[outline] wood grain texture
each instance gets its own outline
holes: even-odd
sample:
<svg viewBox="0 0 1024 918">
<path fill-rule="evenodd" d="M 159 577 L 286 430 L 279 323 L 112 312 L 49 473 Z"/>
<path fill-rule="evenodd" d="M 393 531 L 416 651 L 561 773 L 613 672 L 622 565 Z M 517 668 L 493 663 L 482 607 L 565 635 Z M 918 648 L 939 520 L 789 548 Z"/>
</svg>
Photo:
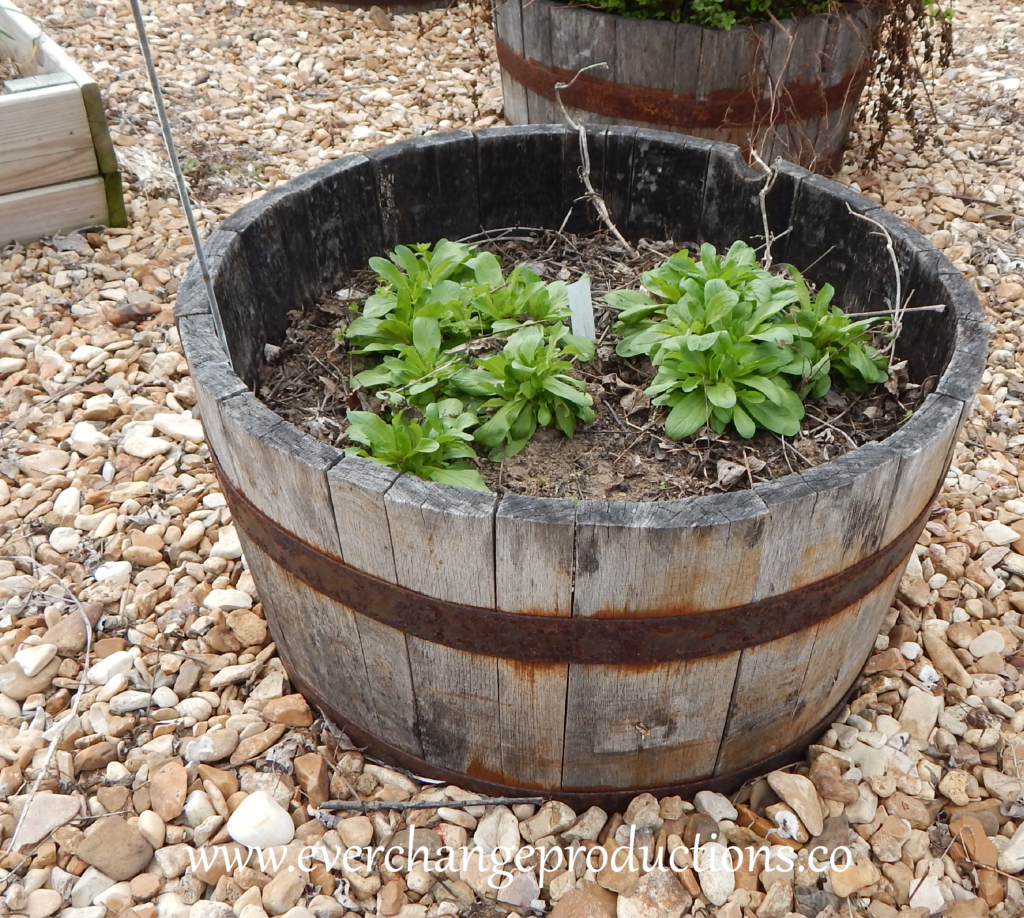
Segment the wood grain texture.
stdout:
<svg viewBox="0 0 1024 918">
<path fill-rule="evenodd" d="M 0 95 L 0 134 L 4 139 L 0 149 L 0 195 L 66 182 L 99 174 L 93 143 L 80 88 L 74 83 L 35 90 L 31 92 Z"/>
<path fill-rule="evenodd" d="M 384 496 L 399 584 L 434 597 L 487 608 L 495 607 L 494 518 L 497 502 L 493 494 L 439 485 L 402 475 Z M 494 740 L 494 728 L 500 721 L 497 660 L 435 644 L 419 638 L 407 637 L 407 643 L 424 757 L 433 764 L 481 777 L 502 775 L 501 748 Z"/>
<path fill-rule="evenodd" d="M 399 476 L 398 472 L 360 458 L 346 457 L 327 472 L 343 561 L 388 583 L 397 583 L 395 560 L 384 497 Z M 406 637 L 404 633 L 357 612 L 354 616 L 366 669 L 372 677 L 367 684 L 367 693 L 376 716 L 378 736 L 385 741 L 419 755 L 423 754 Z"/>
<path fill-rule="evenodd" d="M 13 241 L 32 242 L 45 234 L 66 233 L 75 230 L 104 224 L 108 214 L 105 185 L 102 177 L 97 176 L 28 190 L 0 195 L 0 246 Z"/>
<path fill-rule="evenodd" d="M 715 764 L 739 653 L 697 660 L 640 667 L 571 664 L 566 719 L 565 755 L 562 778 L 564 788 L 620 788 L 657 786 L 710 774 Z M 594 712 L 600 712 L 600 724 L 594 724 Z"/>
<path fill-rule="evenodd" d="M 777 594 L 837 573 L 878 550 L 884 543 L 885 521 L 901 466 L 898 454 L 876 444 L 870 444 L 804 475 L 791 476 L 757 490 L 767 504 L 769 517 L 761 545 L 760 566 L 755 592 L 757 598 Z M 835 619 L 848 623 L 852 610 L 785 637 L 743 650 L 718 763 L 720 771 L 748 766 L 781 749 L 803 732 L 793 728 L 794 712 L 806 706 L 820 714 L 828 708 L 821 702 L 822 682 L 806 675 L 815 658 L 816 634 L 844 628 Z M 808 706 L 805 695 L 813 694 L 816 701 Z"/>
<path fill-rule="evenodd" d="M 570 501 L 507 495 L 500 501 L 495 518 L 495 569 L 496 607 L 501 611 L 540 616 L 571 617 L 576 506 Z M 566 664 L 540 665 L 500 659 L 498 665 L 501 730 L 502 769 L 507 781 L 529 787 L 552 787 L 561 782 L 568 669 Z M 522 742 L 524 737 L 532 737 L 529 743 Z"/>
<path fill-rule="evenodd" d="M 502 41 L 516 54 L 523 55 L 523 21 L 522 0 L 500 0 L 494 5 L 493 14 L 495 34 Z M 506 122 L 513 125 L 529 123 L 529 119 L 526 88 L 513 79 L 506 71 L 502 70 L 501 77 L 504 115 Z"/>
<path fill-rule="evenodd" d="M 614 80 L 619 56 L 623 53 L 631 56 L 629 51 L 618 44 L 616 33 L 618 17 L 601 11 L 561 6 L 552 10 L 550 16 L 550 33 L 551 56 L 547 63 L 573 74 L 587 67 L 602 63 L 606 66 L 588 70 L 587 76 L 600 80 Z M 617 119 L 599 113 L 583 110 L 567 105 L 570 116 L 578 123 L 599 124 L 614 124 Z M 555 102 L 556 119 L 563 122 L 564 116 Z"/>
<path fill-rule="evenodd" d="M 550 61 L 553 24 L 552 19 L 553 12 L 558 10 L 559 5 L 546 0 L 512 0 L 521 4 L 522 16 L 523 54 L 526 59 L 541 62 Z M 563 124 L 564 120 L 560 109 L 556 103 L 528 89 L 526 95 L 529 124 Z"/>
</svg>

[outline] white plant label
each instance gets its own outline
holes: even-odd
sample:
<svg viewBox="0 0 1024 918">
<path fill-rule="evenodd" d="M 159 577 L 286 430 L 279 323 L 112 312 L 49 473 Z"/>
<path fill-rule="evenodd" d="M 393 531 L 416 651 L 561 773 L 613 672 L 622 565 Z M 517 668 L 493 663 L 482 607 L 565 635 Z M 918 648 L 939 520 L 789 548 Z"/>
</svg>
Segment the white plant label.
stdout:
<svg viewBox="0 0 1024 918">
<path fill-rule="evenodd" d="M 579 280 L 567 287 L 571 317 L 571 326 L 573 334 L 592 341 L 596 340 L 595 322 L 589 275 L 583 275 Z"/>
</svg>

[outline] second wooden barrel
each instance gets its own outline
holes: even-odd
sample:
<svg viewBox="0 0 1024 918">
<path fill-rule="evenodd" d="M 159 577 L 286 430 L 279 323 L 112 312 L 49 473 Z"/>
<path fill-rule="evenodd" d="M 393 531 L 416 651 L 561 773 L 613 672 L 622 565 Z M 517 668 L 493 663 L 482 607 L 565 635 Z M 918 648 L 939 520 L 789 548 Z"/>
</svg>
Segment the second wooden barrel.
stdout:
<svg viewBox="0 0 1024 918">
<path fill-rule="evenodd" d="M 583 72 L 560 96 L 572 115 L 590 123 L 626 124 L 688 134 L 734 143 L 746 151 L 755 150 L 767 163 L 779 156 L 820 173 L 837 170 L 868 73 L 877 14 L 872 7 L 844 2 L 827 14 L 722 29 L 627 17 L 546 0 L 499 0 L 494 13 L 497 55 L 501 66 L 506 121 L 512 124 L 560 123 L 565 120 L 555 96 L 555 83 L 569 83 L 582 68 L 601 63 L 608 65 Z"/>
</svg>

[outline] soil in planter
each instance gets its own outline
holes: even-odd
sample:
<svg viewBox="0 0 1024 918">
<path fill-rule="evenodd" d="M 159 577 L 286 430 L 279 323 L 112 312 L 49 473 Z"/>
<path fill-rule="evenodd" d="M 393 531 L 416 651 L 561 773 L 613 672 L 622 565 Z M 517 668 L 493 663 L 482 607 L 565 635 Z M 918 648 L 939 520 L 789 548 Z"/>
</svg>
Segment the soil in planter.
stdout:
<svg viewBox="0 0 1024 918">
<path fill-rule="evenodd" d="M 552 428 L 540 428 L 520 454 L 496 464 L 482 457 L 477 466 L 487 484 L 494 492 L 596 500 L 653 501 L 741 489 L 826 462 L 868 442 L 881 440 L 893 433 L 922 402 L 935 381 L 911 385 L 903 372 L 896 372 L 895 394 L 878 385 L 862 395 L 834 388 L 822 399 L 808 400 L 800 437 L 785 440 L 765 430 L 746 441 L 731 430 L 673 441 L 661 429 L 668 409 L 652 406 L 644 392 L 655 372 L 644 358 L 625 360 L 613 352 L 618 339 L 609 332 L 617 314 L 604 305 L 603 294 L 615 288 L 638 288 L 640 275 L 685 245 L 695 254 L 695 244 L 641 241 L 636 258 L 630 258 L 609 232 L 583 236 L 520 229 L 465 240 L 498 255 L 505 271 L 525 262 L 546 280 L 574 281 L 584 274 L 590 274 L 598 338 L 596 359 L 576 369 L 594 400 L 595 422 L 578 428 L 572 440 Z M 375 289 L 375 274 L 368 269 L 350 277 L 346 287 L 305 313 L 292 313 L 293 323 L 281 348 L 268 347 L 268 361 L 261 370 L 259 397 L 274 411 L 309 434 L 344 449 L 347 409 L 372 409 L 376 407 L 364 392 L 352 392 L 349 379 L 369 364 L 336 340 L 335 331 L 349 321 L 351 308 L 363 302 Z"/>
</svg>

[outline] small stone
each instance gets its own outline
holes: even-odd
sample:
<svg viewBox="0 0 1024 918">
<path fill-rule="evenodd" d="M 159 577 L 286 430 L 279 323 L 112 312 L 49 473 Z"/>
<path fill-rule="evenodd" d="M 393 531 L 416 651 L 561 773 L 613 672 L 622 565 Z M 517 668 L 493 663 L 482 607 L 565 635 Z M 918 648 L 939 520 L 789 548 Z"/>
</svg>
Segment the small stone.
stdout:
<svg viewBox="0 0 1024 918">
<path fill-rule="evenodd" d="M 24 818 L 19 835 L 19 844 L 24 846 L 33 845 L 43 840 L 53 831 L 80 814 L 80 803 L 79 798 L 39 791 L 33 799 L 28 812 Z M 13 799 L 15 815 L 19 818 L 25 801 L 25 797 L 17 797 Z"/>
<path fill-rule="evenodd" d="M 13 661 L 19 665 L 26 677 L 31 678 L 39 674 L 56 655 L 57 649 L 54 644 L 23 645 L 15 654 Z"/>
<path fill-rule="evenodd" d="M 576 813 L 566 804 L 555 801 L 549 801 L 540 807 L 536 814 L 525 823 L 526 831 L 525 835 L 529 840 L 536 841 L 546 836 L 560 834 L 576 822 Z"/>
<path fill-rule="evenodd" d="M 639 830 L 649 829 L 656 831 L 661 828 L 664 821 L 660 815 L 660 806 L 656 798 L 651 793 L 646 793 L 636 796 L 630 803 L 623 817 L 625 825 L 634 826 Z"/>
<path fill-rule="evenodd" d="M 540 896 L 540 888 L 537 878 L 532 869 L 526 871 L 512 870 L 512 880 L 507 882 L 498 893 L 497 900 L 514 907 L 529 908 L 532 902 Z"/>
<path fill-rule="evenodd" d="M 164 822 L 152 809 L 142 811 L 139 816 L 137 825 L 140 832 L 147 841 L 156 849 L 161 848 L 164 843 L 166 830 Z"/>
<path fill-rule="evenodd" d="M 110 699 L 110 713 L 120 715 L 145 709 L 151 706 L 152 696 L 147 692 L 131 690 L 119 693 Z"/>
<path fill-rule="evenodd" d="M 231 765 L 237 765 L 256 758 L 264 753 L 282 737 L 287 729 L 284 725 L 275 724 L 270 726 L 263 732 L 241 739 L 237 747 L 230 757 Z"/>
<path fill-rule="evenodd" d="M 237 609 L 251 609 L 253 601 L 250 595 L 240 590 L 230 589 L 214 589 L 203 599 L 203 607 L 212 610 L 219 610 L 227 612 Z"/>
<path fill-rule="evenodd" d="M 226 685 L 236 684 L 246 681 L 258 672 L 262 664 L 255 661 L 251 663 L 228 666 L 216 673 L 211 680 L 211 688 L 216 689 Z"/>
<path fill-rule="evenodd" d="M 969 643 L 968 648 L 969 652 L 976 658 L 980 658 L 990 653 L 1002 654 L 1005 649 L 1005 640 L 1002 635 L 997 631 L 989 630 L 983 632 Z"/>
<path fill-rule="evenodd" d="M 702 791 L 696 794 L 693 803 L 697 811 L 709 816 L 718 822 L 725 820 L 735 821 L 738 817 L 738 812 L 728 799 L 724 795 L 710 791 Z"/>
<path fill-rule="evenodd" d="M 610 908 L 608 904 L 588 890 L 577 888 L 572 890 L 556 902 L 550 912 L 547 918 L 616 918 L 617 903 Z"/>
<path fill-rule="evenodd" d="M 900 725 L 918 745 L 919 749 L 925 749 L 932 731 L 935 727 L 937 719 L 943 708 L 943 697 L 933 695 L 915 686 L 911 686 L 899 719 Z"/>
<path fill-rule="evenodd" d="M 348 848 L 365 848 L 373 839 L 373 824 L 369 817 L 361 815 L 339 820 L 337 827 L 337 831 Z"/>
<path fill-rule="evenodd" d="M 313 714 L 302 694 L 291 694 L 269 701 L 263 711 L 264 717 L 271 722 L 292 726 L 306 727 L 313 724 Z"/>
<path fill-rule="evenodd" d="M 226 615 L 226 623 L 244 647 L 261 645 L 267 640 L 267 625 L 265 621 L 252 611 L 243 609 L 238 609 Z"/>
<path fill-rule="evenodd" d="M 49 889 L 39 888 L 28 894 L 26 906 L 26 912 L 29 918 L 47 918 L 57 912 L 63 904 L 63 898 L 59 892 Z"/>
<path fill-rule="evenodd" d="M 218 540 L 210 550 L 210 557 L 224 558 L 230 560 L 236 560 L 242 557 L 242 550 L 238 535 L 234 526 L 226 526 L 219 529 L 218 534 Z"/>
<path fill-rule="evenodd" d="M 203 443 L 205 439 L 202 423 L 197 419 L 174 413 L 158 413 L 153 416 L 152 421 L 155 428 L 165 435 L 180 439 L 186 439 L 195 443 Z"/>
<path fill-rule="evenodd" d="M 716 906 L 724 905 L 735 888 L 736 875 L 729 867 L 729 856 L 726 846 L 715 841 L 702 846 L 697 850 L 696 865 L 700 887 L 710 903 Z"/>
<path fill-rule="evenodd" d="M 86 680 L 95 685 L 106 685 L 110 680 L 119 675 L 127 676 L 133 670 L 135 658 L 130 651 L 122 650 L 113 653 L 95 663 L 86 673 Z"/>
<path fill-rule="evenodd" d="M 983 529 L 985 540 L 992 543 L 995 546 L 1006 546 L 1011 545 L 1020 539 L 1021 535 L 1009 526 L 996 522 L 992 522 L 985 525 Z"/>
<path fill-rule="evenodd" d="M 305 880 L 300 873 L 282 870 L 264 887 L 262 894 L 263 907 L 269 915 L 274 916 L 284 914 L 296 904 L 305 887 Z"/>
<path fill-rule="evenodd" d="M 617 918 L 678 918 L 688 911 L 693 901 L 691 896 L 679 882 L 671 871 L 656 869 L 642 876 L 632 896 L 620 896 L 617 901 Z"/>
<path fill-rule="evenodd" d="M 817 793 L 812 782 L 806 776 L 779 771 L 775 771 L 768 775 L 768 782 L 771 787 L 793 810 L 812 836 L 819 835 L 823 828 L 823 815 Z"/>
<path fill-rule="evenodd" d="M 52 474 L 57 474 L 66 467 L 70 459 L 69 453 L 56 449 L 46 449 L 19 459 L 18 465 L 22 472 L 31 477 L 45 477 Z"/>
<path fill-rule="evenodd" d="M 86 863 L 97 868 L 116 881 L 127 880 L 143 870 L 153 856 L 153 848 L 137 829 L 119 816 L 112 816 L 98 821 L 86 830 L 85 836 L 78 848 L 77 856 Z"/>
<path fill-rule="evenodd" d="M 81 537 L 77 530 L 71 527 L 56 527 L 50 533 L 48 540 L 51 547 L 59 553 L 66 554 L 78 547 Z"/>
<path fill-rule="evenodd" d="M 1024 868 L 1024 822 L 1022 822 L 1011 837 L 1008 844 L 1003 849 L 999 856 L 997 864 L 998 869 L 1006 873 L 1019 874 Z"/>
<path fill-rule="evenodd" d="M 911 889 L 910 908 L 926 908 L 929 915 L 939 911 L 946 903 L 938 879 L 932 875 L 914 882 Z"/>
<path fill-rule="evenodd" d="M 562 839 L 568 843 L 588 840 L 595 842 L 608 820 L 608 814 L 602 809 L 596 806 L 590 808 L 580 816 L 574 825 L 562 833 Z"/>
<path fill-rule="evenodd" d="M 208 730 L 204 735 L 184 740 L 181 749 L 181 754 L 186 762 L 193 761 L 208 763 L 220 761 L 230 756 L 237 747 L 239 742 L 239 735 L 236 731 L 228 729 Z"/>
<path fill-rule="evenodd" d="M 829 868 L 829 877 L 833 892 L 840 898 L 844 898 L 878 882 L 881 877 L 879 870 L 869 859 L 859 856 L 855 863 L 843 870 L 833 867 Z M 839 859 L 838 866 L 842 866 L 843 860 Z"/>
<path fill-rule="evenodd" d="M 150 778 L 150 796 L 152 810 L 166 823 L 176 818 L 181 814 L 187 794 L 188 780 L 186 769 L 179 760 L 173 760 L 160 767 Z"/>
<path fill-rule="evenodd" d="M 971 688 L 973 680 L 943 638 L 929 629 L 922 631 L 925 649 L 929 657 L 939 672 L 955 683 L 966 688 Z"/>
<path fill-rule="evenodd" d="M 256 791 L 245 798 L 236 808 L 228 821 L 226 829 L 231 838 L 247 847 L 269 847 L 289 844 L 294 836 L 294 825 L 289 815 L 267 791 Z M 285 910 L 295 904 L 294 900 L 281 910 Z"/>
<path fill-rule="evenodd" d="M 969 791 L 972 783 L 977 789 L 977 781 L 966 772 L 959 769 L 955 769 L 946 773 L 939 782 L 938 787 L 939 792 L 945 795 L 953 803 L 959 806 L 967 806 L 971 798 Z"/>
<path fill-rule="evenodd" d="M 324 758 L 315 752 L 302 756 L 296 757 L 293 761 L 294 775 L 307 797 L 310 806 L 318 807 L 329 798 L 330 771 Z"/>
<path fill-rule="evenodd" d="M 496 806 L 480 820 L 473 838 L 475 845 L 479 847 L 488 855 L 498 847 L 506 848 L 514 852 L 518 850 L 520 842 L 519 822 L 511 811 L 506 806 Z"/>
<path fill-rule="evenodd" d="M 999 853 L 992 841 L 985 834 L 984 827 L 977 817 L 968 814 L 964 814 L 949 823 L 950 834 L 963 844 L 965 850 L 972 861 L 982 866 L 990 868 L 996 867 L 999 859 Z"/>
<path fill-rule="evenodd" d="M 17 702 L 23 702 L 31 695 L 45 691 L 50 685 L 60 668 L 60 659 L 52 658 L 34 677 L 26 676 L 20 666 L 14 661 L 0 666 L 0 692 Z"/>
<path fill-rule="evenodd" d="M 74 884 L 71 893 L 70 900 L 73 907 L 86 907 L 93 903 L 97 897 L 115 885 L 115 881 L 94 867 L 88 867 L 77 880 Z"/>
<path fill-rule="evenodd" d="M 94 579 L 98 582 L 106 582 L 120 584 L 126 584 L 130 582 L 132 570 L 132 566 L 130 562 L 126 561 L 108 561 L 98 566 L 94 572 Z"/>
</svg>

